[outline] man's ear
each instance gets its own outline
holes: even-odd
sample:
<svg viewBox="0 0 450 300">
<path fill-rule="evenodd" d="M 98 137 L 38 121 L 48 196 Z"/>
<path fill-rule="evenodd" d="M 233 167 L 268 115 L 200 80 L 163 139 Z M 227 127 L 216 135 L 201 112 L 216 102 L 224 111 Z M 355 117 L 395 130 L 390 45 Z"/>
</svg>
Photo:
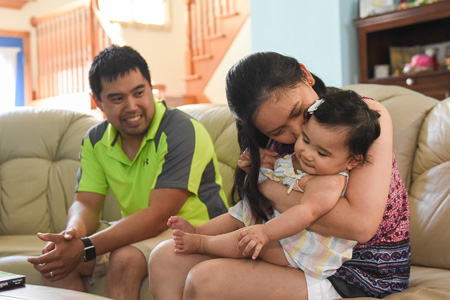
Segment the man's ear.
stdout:
<svg viewBox="0 0 450 300">
<path fill-rule="evenodd" d="M 92 93 L 91 94 L 90 92 L 91 102 L 95 103 L 96 107 L 100 109 L 103 113 L 102 102 Z"/>
<path fill-rule="evenodd" d="M 347 169 L 349 171 L 357 166 L 363 162 L 363 156 L 361 155 L 357 155 L 357 156 L 350 158 L 348 162 Z"/>
</svg>

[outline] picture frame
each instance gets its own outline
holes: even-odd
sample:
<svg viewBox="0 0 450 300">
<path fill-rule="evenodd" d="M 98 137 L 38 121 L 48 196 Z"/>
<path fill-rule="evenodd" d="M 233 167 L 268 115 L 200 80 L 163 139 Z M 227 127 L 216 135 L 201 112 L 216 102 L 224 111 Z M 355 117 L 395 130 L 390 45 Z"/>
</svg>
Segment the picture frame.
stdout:
<svg viewBox="0 0 450 300">
<path fill-rule="evenodd" d="M 374 78 L 384 78 L 389 76 L 390 65 L 388 64 L 382 64 L 378 65 L 375 65 L 374 68 Z"/>
<path fill-rule="evenodd" d="M 369 16 L 380 14 L 396 10 L 397 6 L 395 0 L 380 0 L 376 1 L 370 0 L 359 0 L 359 17 L 361 18 L 365 18 Z"/>
</svg>

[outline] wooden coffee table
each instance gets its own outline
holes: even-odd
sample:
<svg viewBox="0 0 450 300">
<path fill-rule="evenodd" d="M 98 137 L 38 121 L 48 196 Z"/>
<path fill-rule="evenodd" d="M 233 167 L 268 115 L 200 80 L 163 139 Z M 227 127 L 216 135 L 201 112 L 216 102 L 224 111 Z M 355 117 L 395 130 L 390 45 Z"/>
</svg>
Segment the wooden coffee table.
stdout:
<svg viewBox="0 0 450 300">
<path fill-rule="evenodd" d="M 79 292 L 70 290 L 36 285 L 27 284 L 23 287 L 16 288 L 3 291 L 0 291 L 0 300 L 15 300 L 19 299 L 26 300 L 46 300 L 50 299 L 67 300 L 101 300 L 110 299 L 92 294 Z"/>
</svg>

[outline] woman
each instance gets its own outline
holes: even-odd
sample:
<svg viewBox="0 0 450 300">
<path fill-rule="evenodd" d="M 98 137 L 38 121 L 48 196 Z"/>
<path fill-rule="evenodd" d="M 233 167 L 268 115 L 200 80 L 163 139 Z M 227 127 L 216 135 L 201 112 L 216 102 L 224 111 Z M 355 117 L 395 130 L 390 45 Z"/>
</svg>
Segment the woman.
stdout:
<svg viewBox="0 0 450 300">
<path fill-rule="evenodd" d="M 380 112 L 381 135 L 370 148 L 369 155 L 372 163 L 359 166 L 352 170 L 345 198 L 341 198 L 333 209 L 308 228 L 325 235 L 358 241 L 352 259 L 342 266 L 329 280 L 329 285 L 313 286 L 307 284 L 304 273 L 298 270 L 274 265 L 261 260 L 212 258 L 206 255 L 178 255 L 173 250 L 173 241 L 162 243 L 152 254 L 150 261 L 150 282 L 155 299 L 250 299 L 326 299 L 334 296 L 337 291 L 342 297 L 370 296 L 379 297 L 405 289 L 408 283 L 410 254 L 409 241 L 409 206 L 406 190 L 396 170 L 396 164 L 392 154 L 392 122 L 386 109 L 376 101 L 365 99 L 370 108 Z M 283 211 L 301 201 L 301 194 L 292 192 L 288 197 L 285 187 L 269 180 L 257 187 L 257 177 L 260 163 L 259 148 L 267 144 L 270 138 L 278 143 L 273 148 L 280 153 L 290 153 L 293 149 L 287 145 L 294 143 L 302 131 L 305 110 L 329 90 L 321 80 L 292 58 L 271 52 L 251 54 L 237 63 L 227 74 L 227 97 L 229 106 L 236 118 L 239 142 L 242 150 L 249 148 L 252 162 L 244 160 L 238 162 L 235 184 L 235 190 L 239 196 L 258 197 L 274 202 L 277 209 Z M 229 232 L 233 228 L 222 228 L 223 232 L 210 232 L 214 234 Z M 279 200 L 280 193 L 286 195 L 286 199 Z"/>
</svg>

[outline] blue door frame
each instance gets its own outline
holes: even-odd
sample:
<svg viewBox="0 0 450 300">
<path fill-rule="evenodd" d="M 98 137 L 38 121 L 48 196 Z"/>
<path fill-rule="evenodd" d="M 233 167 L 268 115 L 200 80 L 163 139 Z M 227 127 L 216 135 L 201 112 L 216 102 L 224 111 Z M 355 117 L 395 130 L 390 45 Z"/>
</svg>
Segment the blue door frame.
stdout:
<svg viewBox="0 0 450 300">
<path fill-rule="evenodd" d="M 19 38 L 9 37 L 4 37 L 0 36 L 0 47 L 18 47 L 22 50 L 17 54 L 17 68 L 16 89 L 15 106 L 25 106 L 25 85 L 24 62 L 24 58 L 23 39 Z"/>
</svg>

